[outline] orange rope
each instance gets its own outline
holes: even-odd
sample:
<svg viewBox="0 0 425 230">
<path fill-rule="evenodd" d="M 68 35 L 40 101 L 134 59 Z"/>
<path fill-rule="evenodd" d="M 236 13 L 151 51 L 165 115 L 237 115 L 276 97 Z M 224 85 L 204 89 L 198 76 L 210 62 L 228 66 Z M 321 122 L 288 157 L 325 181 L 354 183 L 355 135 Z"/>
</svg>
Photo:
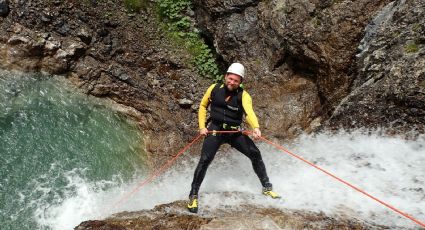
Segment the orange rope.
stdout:
<svg viewBox="0 0 425 230">
<path fill-rule="evenodd" d="M 112 207 L 116 208 L 117 207 L 128 201 L 131 197 L 132 196 L 144 186 L 152 181 L 161 174 L 173 164 L 175 160 L 194 144 L 199 138 L 203 136 L 199 134 L 198 136 L 194 138 L 191 142 L 182 149 L 174 156 L 172 157 L 164 164 L 157 170 L 152 173 L 151 174 L 148 178 L 139 183 L 135 188 L 128 193 L 124 195 L 121 199 L 113 204 Z M 214 131 L 216 133 L 236 133 L 241 131 Z M 213 131 L 210 131 L 207 133 L 213 133 Z M 250 133 L 248 132 L 242 132 L 245 133 Z"/>
<path fill-rule="evenodd" d="M 298 159 L 323 172 L 329 176 L 348 186 L 361 193 L 378 202 L 394 211 L 411 220 L 417 224 L 423 227 L 425 227 L 425 223 L 420 221 L 417 219 L 406 213 L 401 211 L 393 206 L 375 197 L 353 185 L 342 179 L 334 175 L 318 166 L 307 160 L 293 153 L 279 145 L 278 145 L 267 139 L 263 137 L 258 137 L 267 143 L 277 148 Z"/>
<path fill-rule="evenodd" d="M 296 154 L 293 153 L 281 146 L 261 136 L 260 139 L 269 144 L 304 162 L 328 175 L 329 176 L 350 187 L 359 192 L 380 203 L 390 209 L 411 220 L 420 226 L 425 227 L 425 223 L 422 222 L 404 212 L 403 212 L 391 205 L 375 197 L 344 180 L 338 177 L 318 166 Z M 199 134 L 194 140 L 182 149 L 162 166 L 157 170 L 152 173 L 148 178 L 141 182 L 130 192 L 123 196 L 118 202 L 114 203 L 113 207 L 117 207 L 125 202 L 145 185 L 149 183 L 161 174 L 168 168 L 172 165 L 174 161 L 195 143 L 202 135 Z M 208 133 L 234 133 L 241 132 L 247 135 L 252 134 L 252 132 L 246 131 L 208 131 Z"/>
<path fill-rule="evenodd" d="M 203 135 L 199 135 L 195 138 L 187 145 L 182 149 L 174 156 L 163 165 L 157 170 L 152 173 L 148 178 L 141 182 L 130 192 L 124 195 L 120 200 L 113 204 L 113 207 L 117 207 L 125 202 L 145 185 L 149 183 L 154 179 L 164 172 L 165 170 L 171 166 L 174 161 L 190 147 Z"/>
</svg>

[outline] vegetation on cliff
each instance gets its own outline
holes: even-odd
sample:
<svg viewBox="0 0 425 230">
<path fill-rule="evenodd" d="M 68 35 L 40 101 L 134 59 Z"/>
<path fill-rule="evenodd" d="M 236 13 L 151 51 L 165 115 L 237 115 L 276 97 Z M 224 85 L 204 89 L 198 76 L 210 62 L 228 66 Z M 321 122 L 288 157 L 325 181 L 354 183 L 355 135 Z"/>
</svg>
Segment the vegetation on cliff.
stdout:
<svg viewBox="0 0 425 230">
<path fill-rule="evenodd" d="M 212 79 L 216 81 L 222 79 L 222 75 L 220 72 L 211 48 L 207 45 L 206 45 L 199 32 L 193 19 L 188 16 L 189 12 L 192 12 L 192 5 L 190 0 L 159 0 L 157 4 L 160 17 L 166 24 L 165 28 L 168 32 L 169 37 L 179 45 L 181 45 L 187 49 L 193 55 L 192 64 L 196 69 L 200 76 Z"/>
</svg>

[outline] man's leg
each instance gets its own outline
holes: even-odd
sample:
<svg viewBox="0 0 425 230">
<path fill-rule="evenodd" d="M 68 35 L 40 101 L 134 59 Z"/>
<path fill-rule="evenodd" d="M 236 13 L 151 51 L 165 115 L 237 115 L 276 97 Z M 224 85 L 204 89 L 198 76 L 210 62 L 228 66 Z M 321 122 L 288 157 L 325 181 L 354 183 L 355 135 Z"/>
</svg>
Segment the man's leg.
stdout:
<svg viewBox="0 0 425 230">
<path fill-rule="evenodd" d="M 232 139 L 230 145 L 242 153 L 250 159 L 254 170 L 260 180 L 261 183 L 263 187 L 271 187 L 271 184 L 267 175 L 266 168 L 259 150 L 251 139 L 246 135 L 235 135 Z"/>
<path fill-rule="evenodd" d="M 205 139 L 203 143 L 202 151 L 201 152 L 201 156 L 195 171 L 191 188 L 190 195 L 197 195 L 201 184 L 205 176 L 208 167 L 210 163 L 211 163 L 215 156 L 217 151 L 222 143 L 222 139 L 220 136 L 208 135 Z"/>
<path fill-rule="evenodd" d="M 267 175 L 266 168 L 261 155 L 260 151 L 252 140 L 246 135 L 240 134 L 242 135 L 235 135 L 231 140 L 231 145 L 250 159 L 254 170 L 260 180 L 263 187 L 263 194 L 269 196 L 273 198 L 279 198 L 280 196 L 276 193 L 272 191 L 272 186 Z"/>
<path fill-rule="evenodd" d="M 198 209 L 198 192 L 201 184 L 205 176 L 208 167 L 214 158 L 216 153 L 222 142 L 222 137 L 213 135 L 208 135 L 205 139 L 202 147 L 201 156 L 196 169 L 194 175 L 189 196 L 189 202 L 187 205 L 188 210 L 193 213 L 197 213 Z"/>
</svg>

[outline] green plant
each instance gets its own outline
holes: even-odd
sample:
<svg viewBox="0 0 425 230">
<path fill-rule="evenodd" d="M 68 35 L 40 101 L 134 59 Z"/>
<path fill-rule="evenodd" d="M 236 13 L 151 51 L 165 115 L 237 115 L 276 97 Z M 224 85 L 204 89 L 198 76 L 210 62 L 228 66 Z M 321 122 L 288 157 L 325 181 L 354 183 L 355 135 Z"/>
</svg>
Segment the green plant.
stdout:
<svg viewBox="0 0 425 230">
<path fill-rule="evenodd" d="M 201 44 L 198 48 L 199 49 L 194 58 L 194 63 L 197 69 L 198 73 L 202 75 L 203 76 L 208 76 L 214 80 L 215 81 L 220 81 L 222 77 L 219 73 L 219 70 L 217 64 L 215 63 L 215 59 L 211 51 L 207 45 L 203 44 Z"/>
<path fill-rule="evenodd" d="M 182 16 L 182 11 L 187 9 L 191 6 L 191 1 L 189 0 L 160 0 L 159 2 L 158 0 L 158 5 L 160 16 L 163 18 L 167 18 L 172 21 L 178 20 L 183 17 Z"/>
<path fill-rule="evenodd" d="M 419 47 L 418 44 L 414 43 L 409 43 L 411 44 L 407 44 L 405 47 L 405 51 L 408 53 L 415 53 L 419 51 Z"/>
<path fill-rule="evenodd" d="M 219 69 L 215 61 L 214 55 L 212 51 L 205 43 L 197 31 L 193 28 L 193 24 L 189 17 L 185 16 L 184 13 L 191 8 L 191 0 L 158 0 L 158 10 L 160 18 L 166 25 L 166 29 L 169 35 L 174 41 L 176 43 L 188 49 L 191 55 L 193 56 L 191 65 L 194 65 L 199 75 L 218 81 L 223 77 L 219 73 Z"/>
</svg>

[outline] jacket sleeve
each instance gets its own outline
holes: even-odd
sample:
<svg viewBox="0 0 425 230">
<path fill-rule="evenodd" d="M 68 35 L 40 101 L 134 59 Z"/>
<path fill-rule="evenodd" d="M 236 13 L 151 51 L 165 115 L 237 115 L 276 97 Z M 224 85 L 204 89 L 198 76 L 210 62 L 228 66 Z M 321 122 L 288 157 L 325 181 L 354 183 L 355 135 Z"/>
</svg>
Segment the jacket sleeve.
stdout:
<svg viewBox="0 0 425 230">
<path fill-rule="evenodd" d="M 242 96 L 242 105 L 246 114 L 246 119 L 248 124 L 250 125 L 252 129 L 260 127 L 258 121 L 257 117 L 253 109 L 252 103 L 252 99 L 250 95 L 244 90 Z"/>
<path fill-rule="evenodd" d="M 199 108 L 198 115 L 198 119 L 199 129 L 207 128 L 206 127 L 206 121 L 207 109 L 210 103 L 210 101 L 211 93 L 216 84 L 212 84 L 207 90 L 204 95 L 201 101 Z"/>
</svg>

